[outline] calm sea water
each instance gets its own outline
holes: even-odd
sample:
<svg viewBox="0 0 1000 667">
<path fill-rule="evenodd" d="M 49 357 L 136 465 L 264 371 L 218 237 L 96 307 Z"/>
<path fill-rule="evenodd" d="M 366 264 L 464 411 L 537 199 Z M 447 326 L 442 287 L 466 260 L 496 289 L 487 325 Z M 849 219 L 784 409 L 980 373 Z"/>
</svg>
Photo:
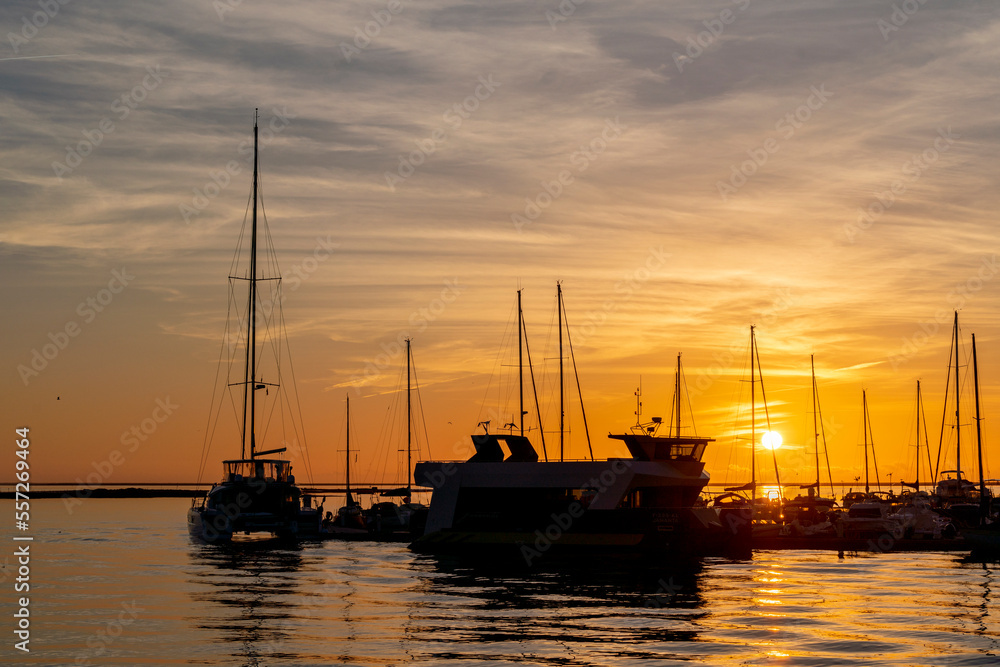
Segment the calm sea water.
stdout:
<svg viewBox="0 0 1000 667">
<path fill-rule="evenodd" d="M 184 516 L 187 500 L 88 500 L 68 514 L 58 499 L 32 502 L 31 654 L 13 650 L 12 617 L 7 613 L 0 662 L 55 665 L 397 665 L 410 662 L 456 665 L 519 663 L 530 665 L 664 665 L 696 663 L 714 665 L 1000 665 L 1000 566 L 942 553 L 857 555 L 816 552 L 760 552 L 744 562 L 713 559 L 682 567 L 618 560 L 499 565 L 415 555 L 399 544 L 324 542 L 291 547 L 259 542 L 237 548 L 204 547 L 188 541 Z M 13 598 L 11 560 L 7 557 L 3 582 L 5 601 Z"/>
</svg>

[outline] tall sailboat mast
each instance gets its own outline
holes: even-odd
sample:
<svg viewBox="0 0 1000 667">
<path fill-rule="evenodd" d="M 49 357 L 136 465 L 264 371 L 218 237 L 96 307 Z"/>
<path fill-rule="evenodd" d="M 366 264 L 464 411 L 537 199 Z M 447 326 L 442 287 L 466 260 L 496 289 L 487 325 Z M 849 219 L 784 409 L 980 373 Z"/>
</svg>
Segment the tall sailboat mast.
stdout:
<svg viewBox="0 0 1000 667">
<path fill-rule="evenodd" d="M 257 271 L 256 263 L 258 182 L 258 127 L 257 112 L 255 108 L 254 125 L 254 150 L 252 188 L 253 205 L 248 300 L 248 332 L 244 386 L 244 413 L 243 434 L 241 446 L 241 458 L 246 458 L 248 444 L 251 459 L 255 458 L 255 399 L 256 381 L 255 377 L 256 363 L 256 293 Z"/>
</svg>

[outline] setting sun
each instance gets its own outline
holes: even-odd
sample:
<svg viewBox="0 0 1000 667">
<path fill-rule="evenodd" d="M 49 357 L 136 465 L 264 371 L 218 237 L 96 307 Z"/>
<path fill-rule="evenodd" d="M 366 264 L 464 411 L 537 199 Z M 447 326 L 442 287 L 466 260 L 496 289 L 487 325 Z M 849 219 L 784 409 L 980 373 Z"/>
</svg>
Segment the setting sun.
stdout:
<svg viewBox="0 0 1000 667">
<path fill-rule="evenodd" d="M 766 449 L 773 450 L 780 448 L 782 441 L 782 436 L 777 431 L 768 431 L 763 434 L 761 443 Z"/>
</svg>

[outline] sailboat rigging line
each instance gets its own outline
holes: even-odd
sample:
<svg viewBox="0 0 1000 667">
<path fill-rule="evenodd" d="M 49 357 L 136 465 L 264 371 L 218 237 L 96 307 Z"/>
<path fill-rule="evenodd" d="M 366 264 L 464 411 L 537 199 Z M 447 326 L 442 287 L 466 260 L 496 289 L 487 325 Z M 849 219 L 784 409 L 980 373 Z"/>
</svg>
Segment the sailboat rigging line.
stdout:
<svg viewBox="0 0 1000 667">
<path fill-rule="evenodd" d="M 484 415 L 486 403 L 490 400 L 490 392 L 489 388 L 492 384 L 494 379 L 499 373 L 498 368 L 502 367 L 502 362 L 501 358 L 505 349 L 512 320 L 511 314 L 509 316 L 501 339 L 501 343 L 498 347 L 493 367 L 487 383 L 488 388 L 484 394 L 478 413 L 480 416 Z M 502 382 L 498 380 L 497 385 L 497 400 L 498 412 L 502 401 L 501 392 L 502 388 L 501 386 Z M 516 302 L 511 311 L 513 314 L 516 310 Z"/>
<path fill-rule="evenodd" d="M 380 481 L 384 484 L 391 483 L 385 476 L 393 446 L 392 439 L 394 434 L 398 434 L 400 426 L 406 428 L 406 416 L 402 398 L 402 389 L 405 385 L 404 376 L 407 368 L 403 366 L 399 370 L 396 387 L 391 405 L 391 417 L 387 423 L 390 427 L 386 435 L 386 452 Z M 398 479 L 401 467 L 399 463 L 399 456 L 391 457 L 397 464 L 394 469 L 394 479 Z M 397 449 L 396 454 L 401 450 Z"/>
<path fill-rule="evenodd" d="M 413 354 L 411 348 L 410 356 L 411 360 L 414 385 L 414 390 L 416 394 L 419 417 L 425 434 L 425 441 L 427 445 L 427 460 L 434 460 L 431 452 L 429 434 L 427 430 L 427 426 L 422 403 L 422 397 L 420 391 L 420 384 L 417 375 L 416 365 L 413 359 Z M 417 446 L 418 458 L 422 450 L 418 441 Z M 412 475 L 412 470 L 410 474 Z"/>
<path fill-rule="evenodd" d="M 206 424 L 201 457 L 197 475 L 197 483 L 201 483 L 205 468 L 207 464 L 208 456 L 215 428 L 212 422 L 212 417 L 214 412 L 215 400 L 219 386 L 219 377 L 221 373 L 223 355 L 225 354 L 226 340 L 224 336 L 220 346 L 219 362 L 217 365 L 216 375 L 213 384 L 213 391 L 210 403 L 210 408 Z M 218 415 L 217 413 L 215 423 L 218 424 Z M 218 412 L 221 413 L 221 404 Z"/>
<path fill-rule="evenodd" d="M 301 403 L 298 399 L 298 395 L 297 390 L 294 390 L 295 396 L 295 401 L 299 417 L 299 424 L 303 430 L 301 431 L 303 460 L 309 480 L 311 483 L 315 480 L 311 463 L 311 457 L 309 453 L 305 432 L 305 424 L 302 413 Z M 288 364 L 291 375 L 293 389 L 298 386 L 294 370 L 294 366 L 287 336 L 287 329 L 285 324 L 282 310 L 280 315 L 282 332 L 286 340 L 286 347 L 288 347 Z M 298 429 L 293 421 L 293 426 L 298 436 Z M 285 397 L 287 402 L 287 392 L 281 392 Z M 288 409 L 291 410 L 290 404 Z"/>
<path fill-rule="evenodd" d="M 877 465 L 877 457 L 874 444 L 874 440 L 870 417 L 870 412 L 867 407 L 867 402 L 865 405 L 865 417 L 867 424 L 867 431 L 868 441 L 871 445 L 872 462 L 875 470 L 876 478 L 876 485 L 878 490 L 881 491 L 880 476 Z"/>
<path fill-rule="evenodd" d="M 973 379 L 975 398 L 977 449 L 979 476 L 980 506 L 980 525 L 984 524 L 989 512 L 990 501 L 985 484 L 986 476 L 983 465 L 982 439 L 979 389 L 978 368 L 975 337 L 973 332 L 972 341 Z"/>
<path fill-rule="evenodd" d="M 944 442 L 944 433 L 947 419 L 948 397 L 950 394 L 951 372 L 952 362 L 958 363 L 957 357 L 954 354 L 952 343 L 957 335 L 957 310 L 955 316 L 955 322 L 952 341 L 949 344 L 949 358 L 948 369 L 946 376 L 945 398 L 943 402 L 941 426 L 939 437 L 939 443 L 933 478 L 933 483 L 937 483 L 940 470 L 940 464 Z"/>
<path fill-rule="evenodd" d="M 683 395 L 687 393 L 687 403 L 689 411 L 689 422 L 691 425 L 691 437 L 697 437 L 698 430 L 696 426 L 692 403 L 689 390 L 687 389 L 686 378 L 683 370 L 683 366 L 679 363 L 679 374 L 677 392 L 680 405 L 679 411 L 684 405 Z M 680 436 L 680 428 L 678 425 L 678 431 L 677 435 Z"/>
<path fill-rule="evenodd" d="M 587 442 L 589 454 L 592 462 L 594 460 L 594 456 L 585 412 L 581 386 L 575 358 L 567 315 L 565 309 L 565 301 L 562 299 L 563 319 L 566 322 L 567 336 L 574 373 L 580 401 L 581 411 Z"/>
<path fill-rule="evenodd" d="M 743 408 L 742 395 L 743 387 L 747 380 L 745 379 L 746 367 L 741 367 L 739 380 L 733 387 L 729 405 L 735 405 L 735 413 L 730 430 L 733 434 L 733 440 L 732 445 L 729 449 L 729 456 L 725 465 L 722 469 L 726 471 L 726 476 L 723 481 L 725 486 L 730 485 L 729 475 L 729 471 L 735 470 L 734 459 L 737 453 L 740 438 L 738 428 L 742 420 L 742 412 Z M 718 462 L 718 452 L 722 450 L 719 447 L 716 451 L 716 456 L 715 461 Z M 748 354 L 741 357 L 746 358 Z"/>
<path fill-rule="evenodd" d="M 820 430 L 822 437 L 824 451 L 824 455 L 828 473 L 828 479 L 831 491 L 831 498 L 835 497 L 835 491 L 829 457 L 829 451 L 825 434 L 825 424 L 823 420 L 820 401 L 817 390 L 816 400 L 817 410 L 819 420 Z M 819 490 L 817 487 L 817 494 L 819 494 Z"/>
<path fill-rule="evenodd" d="M 756 359 L 757 365 L 758 375 L 760 383 L 762 401 L 764 405 L 764 409 L 768 432 L 772 430 L 770 421 L 763 380 L 761 367 L 759 357 L 759 349 L 754 339 L 753 348 L 753 353 Z M 780 476 L 776 458 L 776 448 L 771 448 L 772 459 L 776 477 L 776 482 L 779 488 L 781 488 Z"/>
<path fill-rule="evenodd" d="M 521 318 L 520 325 L 522 329 L 525 351 L 527 357 L 533 392 L 539 431 L 543 452 L 544 461 L 548 462 L 547 450 L 545 440 L 543 424 L 541 417 L 541 410 L 539 405 L 537 388 L 530 353 L 526 328 L 523 318 Z"/>
<path fill-rule="evenodd" d="M 920 401 L 921 408 L 920 413 L 924 434 L 924 442 L 927 459 L 928 473 L 930 476 L 931 472 L 930 460 L 931 454 L 929 446 L 929 441 L 926 420 L 926 410 L 922 408 L 922 397 Z M 919 453 L 919 423 L 918 426 L 917 441 L 918 455 Z"/>
</svg>

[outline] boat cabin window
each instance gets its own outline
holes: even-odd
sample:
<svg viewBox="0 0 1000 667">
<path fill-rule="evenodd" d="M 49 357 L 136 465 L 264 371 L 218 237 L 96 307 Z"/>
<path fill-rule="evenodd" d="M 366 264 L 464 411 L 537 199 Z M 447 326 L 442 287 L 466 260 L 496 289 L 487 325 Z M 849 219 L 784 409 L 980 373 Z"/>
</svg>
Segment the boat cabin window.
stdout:
<svg viewBox="0 0 1000 667">
<path fill-rule="evenodd" d="M 262 479 L 266 481 L 272 481 L 289 482 L 290 462 L 278 460 L 247 460 L 224 461 L 223 482 L 235 482 L 253 479 Z"/>
<path fill-rule="evenodd" d="M 504 461 L 517 462 L 538 462 L 538 455 L 529 441 L 526 437 L 509 434 L 479 434 L 471 436 L 476 452 L 469 460 L 469 462 L 500 462 Z"/>
<path fill-rule="evenodd" d="M 701 460 L 707 444 L 701 442 L 691 443 L 674 444 L 671 448 L 671 458 L 676 458 L 691 459 L 699 461 Z"/>
</svg>

